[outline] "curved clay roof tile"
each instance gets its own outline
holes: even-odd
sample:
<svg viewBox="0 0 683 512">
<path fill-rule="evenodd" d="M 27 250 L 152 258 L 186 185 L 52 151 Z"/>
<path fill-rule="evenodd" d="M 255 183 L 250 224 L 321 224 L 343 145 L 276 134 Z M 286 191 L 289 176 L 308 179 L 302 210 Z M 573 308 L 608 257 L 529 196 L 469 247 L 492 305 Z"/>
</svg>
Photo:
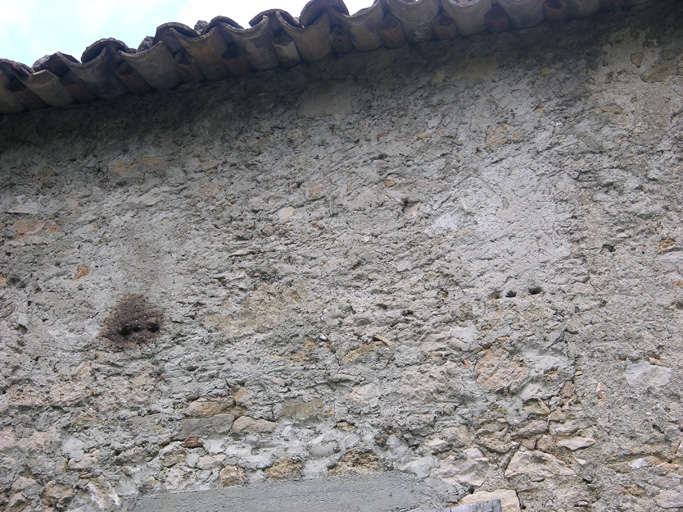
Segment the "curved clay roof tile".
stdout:
<svg viewBox="0 0 683 512">
<path fill-rule="evenodd" d="M 220 23 L 218 24 L 227 40 L 231 40 L 234 44 L 244 52 L 249 62 L 254 69 L 261 71 L 271 69 L 278 66 L 279 62 L 272 44 L 274 37 L 273 22 L 271 17 L 265 16 L 254 26 L 246 29 L 226 23 Z"/>
<path fill-rule="evenodd" d="M 95 94 L 104 99 L 111 99 L 127 93 L 128 89 L 116 74 L 115 70 L 120 60 L 115 55 L 109 47 L 105 45 L 101 49 L 99 54 L 86 62 L 74 62 L 58 52 L 56 55 L 67 65 L 74 75 L 86 85 Z"/>
<path fill-rule="evenodd" d="M 125 59 L 127 63 L 135 69 L 149 85 L 155 89 L 172 89 L 181 83 L 181 79 L 177 72 L 173 57 L 167 46 L 162 40 L 153 45 L 150 49 L 135 53 L 121 52 L 121 56 Z"/>
<path fill-rule="evenodd" d="M 299 19 L 299 23 L 304 26 L 312 25 L 323 13 L 328 13 L 333 10 L 346 15 L 350 14 L 343 0 L 310 0 L 302 9 Z"/>
<path fill-rule="evenodd" d="M 349 15 L 335 9 L 330 9 L 329 14 L 332 23 L 339 26 L 349 38 L 353 47 L 357 50 L 362 51 L 370 51 L 382 46 L 382 41 L 379 26 L 383 19 L 385 14 L 382 6 L 379 0 L 375 0 L 372 6 L 361 10 L 353 15 Z"/>
<path fill-rule="evenodd" d="M 393 16 L 401 22 L 407 41 L 411 43 L 420 43 L 434 38 L 432 26 L 432 22 L 437 16 L 441 8 L 439 0 L 419 0 L 415 1 L 403 0 L 386 0 L 386 5 Z"/>
<path fill-rule="evenodd" d="M 154 38 L 145 37 L 137 52 L 115 38 L 96 41 L 84 51 L 81 62 L 69 55 L 59 53 L 39 59 L 33 68 L 6 60 L 0 60 L 0 115 L 49 106 L 63 107 L 72 103 L 93 101 L 98 98 L 109 99 L 131 92 L 141 94 L 151 90 L 171 89 L 183 83 L 196 83 L 205 80 L 219 80 L 248 73 L 316 61 L 334 52 L 340 54 L 351 50 L 370 51 L 382 46 L 392 48 L 433 39 L 445 40 L 471 35 L 484 30 L 499 31 L 533 26 L 545 20 L 557 21 L 572 17 L 583 17 L 618 7 L 643 8 L 657 0 L 375 0 L 371 6 L 351 15 L 343 0 L 311 0 L 303 7 L 299 20 L 284 10 L 274 9 L 262 12 L 252 19 L 249 28 L 244 28 L 229 17 L 217 16 L 209 23 L 201 23 L 201 32 L 181 23 L 166 23 L 157 28 Z"/>
<path fill-rule="evenodd" d="M 324 13 L 312 24 L 307 26 L 301 27 L 290 25 L 278 12 L 276 15 L 285 32 L 292 38 L 302 59 L 307 62 L 314 62 L 324 57 L 332 52 L 332 47 L 330 37 L 331 28 L 328 13 Z"/>
<path fill-rule="evenodd" d="M 171 29 L 171 32 L 181 44 L 188 53 L 193 57 L 202 73 L 207 79 L 217 81 L 226 78 L 230 75 L 227 65 L 222 58 L 227 49 L 227 44 L 219 29 L 213 28 L 206 34 L 190 37 L 182 34 L 174 29 Z"/>
<path fill-rule="evenodd" d="M 458 31 L 461 36 L 468 36 L 485 30 L 486 26 L 485 21 L 485 16 L 492 6 L 491 0 L 471 0 L 464 2 L 460 0 L 441 0 L 442 6 L 447 15 L 455 21 Z"/>
</svg>

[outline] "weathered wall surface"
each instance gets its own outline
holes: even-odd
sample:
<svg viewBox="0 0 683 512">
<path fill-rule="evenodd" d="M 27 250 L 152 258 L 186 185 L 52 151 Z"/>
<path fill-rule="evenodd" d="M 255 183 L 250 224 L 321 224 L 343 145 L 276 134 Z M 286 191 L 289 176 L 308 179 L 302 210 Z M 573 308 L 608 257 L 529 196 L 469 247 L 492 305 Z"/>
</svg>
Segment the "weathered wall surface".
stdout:
<svg viewBox="0 0 683 512">
<path fill-rule="evenodd" d="M 190 91 L 161 93 L 71 109 L 1 118 L 0 263 L 0 490 L 7 510 L 109 509 L 140 495 L 285 480 L 326 479 L 351 474 L 395 471 L 412 476 L 427 493 L 423 507 L 445 506 L 472 492 L 510 489 L 527 510 L 651 511 L 683 507 L 681 425 L 683 279 L 682 269 L 683 13 L 680 2 L 663 2 L 656 8 L 522 31 L 336 58 L 292 70 L 261 74 Z M 147 309 L 134 318 L 116 303 L 133 294 Z"/>
</svg>

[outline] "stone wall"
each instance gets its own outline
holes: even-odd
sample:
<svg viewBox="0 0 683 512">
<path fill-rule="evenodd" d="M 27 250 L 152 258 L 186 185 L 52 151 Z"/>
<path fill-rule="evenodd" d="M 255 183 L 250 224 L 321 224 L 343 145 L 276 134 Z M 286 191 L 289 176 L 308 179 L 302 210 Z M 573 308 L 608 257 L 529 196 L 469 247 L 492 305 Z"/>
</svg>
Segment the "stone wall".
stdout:
<svg viewBox="0 0 683 512">
<path fill-rule="evenodd" d="M 642 11 L 615 11 L 592 19 L 459 40 L 335 57 L 287 71 L 268 72 L 212 85 L 0 118 L 0 340 L 0 500 L 7 510 L 87 510 L 126 507 L 132 498 L 175 491 L 199 491 L 278 480 L 342 479 L 356 474 L 405 473 L 426 492 L 423 510 L 458 503 L 466 494 L 508 489 L 506 510 L 656 511 L 683 508 L 682 434 L 683 188 L 683 7 L 671 0 Z"/>
</svg>

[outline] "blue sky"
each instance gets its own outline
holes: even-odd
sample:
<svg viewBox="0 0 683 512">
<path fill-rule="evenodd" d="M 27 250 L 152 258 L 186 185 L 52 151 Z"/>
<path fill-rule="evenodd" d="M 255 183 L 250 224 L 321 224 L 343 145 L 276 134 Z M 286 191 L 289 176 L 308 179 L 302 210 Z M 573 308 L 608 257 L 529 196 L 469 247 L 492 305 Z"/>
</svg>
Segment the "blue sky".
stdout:
<svg viewBox="0 0 683 512">
<path fill-rule="evenodd" d="M 135 49 L 146 35 L 154 35 L 157 26 L 165 22 L 178 21 L 192 26 L 200 19 L 208 21 L 218 15 L 228 16 L 244 26 L 248 26 L 248 21 L 261 11 L 272 8 L 282 8 L 297 17 L 307 0 L 136 0 L 0 0 L 0 58 L 15 60 L 31 66 L 39 58 L 59 51 L 70 54 L 79 59 L 87 46 L 101 38 L 112 37 L 121 40 Z M 344 0 L 350 12 L 354 13 L 372 4 L 372 0 Z"/>
</svg>

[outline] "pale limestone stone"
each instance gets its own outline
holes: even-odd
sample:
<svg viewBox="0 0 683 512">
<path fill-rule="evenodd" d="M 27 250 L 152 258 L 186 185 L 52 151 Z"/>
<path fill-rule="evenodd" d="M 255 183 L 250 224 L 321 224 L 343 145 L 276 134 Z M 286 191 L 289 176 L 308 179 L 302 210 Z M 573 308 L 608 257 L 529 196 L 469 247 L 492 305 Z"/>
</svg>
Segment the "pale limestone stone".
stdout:
<svg viewBox="0 0 683 512">
<path fill-rule="evenodd" d="M 365 384 L 360 386 L 356 386 L 352 388 L 349 397 L 352 401 L 373 406 L 378 405 L 381 392 L 378 386 L 374 384 Z"/>
<path fill-rule="evenodd" d="M 185 418 L 180 421 L 180 428 L 176 436 L 177 439 L 184 439 L 188 437 L 208 436 L 217 435 L 223 435 L 229 433 L 235 419 L 234 415 L 230 414 L 216 414 L 218 415 L 202 418 Z"/>
<path fill-rule="evenodd" d="M 566 448 L 573 451 L 591 446 L 596 442 L 593 438 L 579 437 L 573 437 L 571 438 L 558 440 L 557 443 L 558 446 Z"/>
<path fill-rule="evenodd" d="M 571 476 L 575 474 L 574 471 L 563 462 L 552 455 L 539 451 L 529 451 L 525 449 L 520 449 L 512 458 L 505 472 L 505 478 L 512 478 L 518 476 L 527 476 L 533 481 L 542 481 L 547 478 L 551 478 L 559 476 Z"/>
<path fill-rule="evenodd" d="M 102 510 L 108 510 L 115 507 L 119 507 L 121 503 L 121 499 L 107 479 L 103 476 L 98 477 L 90 480 L 85 488 L 90 492 L 92 502 L 93 502 Z"/>
<path fill-rule="evenodd" d="M 69 459 L 68 464 L 68 468 L 74 470 L 81 470 L 90 468 L 96 465 L 98 461 L 99 450 L 96 450 L 95 452 L 83 454 L 82 458 L 78 461 L 75 459 Z"/>
<path fill-rule="evenodd" d="M 322 183 L 318 182 L 313 182 L 309 184 L 309 197 L 311 201 L 316 200 L 320 198 L 320 194 L 323 192 L 324 188 Z"/>
<path fill-rule="evenodd" d="M 655 499 L 657 505 L 665 509 L 674 509 L 683 508 L 683 491 L 677 490 L 667 490 L 660 492 L 658 496 Z"/>
<path fill-rule="evenodd" d="M 464 497 L 457 505 L 467 505 L 484 502 L 492 501 L 497 499 L 501 500 L 502 512 L 521 512 L 520 505 L 517 494 L 514 490 L 506 489 L 497 489 L 490 492 L 484 491 L 480 491 Z"/>
<path fill-rule="evenodd" d="M 524 403 L 523 410 L 528 414 L 533 414 L 546 416 L 550 414 L 550 410 L 544 402 L 539 399 L 535 398 L 529 400 Z"/>
<path fill-rule="evenodd" d="M 116 458 L 116 462 L 119 464 L 127 464 L 131 463 L 135 464 L 143 462 L 149 459 L 149 455 L 146 449 L 141 446 L 135 446 L 120 453 Z"/>
<path fill-rule="evenodd" d="M 161 462 L 164 467 L 170 467 L 175 465 L 185 460 L 186 458 L 186 454 L 185 450 L 177 450 L 166 454 L 161 457 Z"/>
<path fill-rule="evenodd" d="M 404 472 L 411 473 L 419 479 L 423 479 L 429 476 L 432 468 L 433 468 L 438 464 L 438 460 L 432 456 L 427 456 L 425 457 L 421 457 L 410 461 L 399 466 L 399 469 Z"/>
<path fill-rule="evenodd" d="M 68 485 L 58 483 L 51 481 L 46 484 L 43 494 L 47 502 L 51 505 L 59 509 L 63 509 L 70 502 L 74 495 L 74 491 L 72 487 Z"/>
<path fill-rule="evenodd" d="M 625 376 L 628 383 L 631 387 L 642 389 L 650 387 L 661 387 L 667 385 L 671 378 L 673 369 L 651 364 L 647 362 L 642 362 L 635 364 L 629 364 L 626 369 Z"/>
<path fill-rule="evenodd" d="M 283 208 L 278 211 L 278 216 L 281 221 L 285 221 L 289 219 L 294 213 L 295 212 L 295 208 L 291 206 L 290 206 Z"/>
<path fill-rule="evenodd" d="M 195 418 L 207 418 L 224 413 L 235 403 L 231 396 L 223 400 L 204 401 L 198 400 L 190 403 L 186 409 L 183 412 L 186 417 Z"/>
<path fill-rule="evenodd" d="M 526 370 L 519 361 L 513 360 L 507 350 L 501 348 L 496 350 L 488 349 L 483 352 L 475 367 L 479 374 L 477 381 L 485 387 L 494 391 L 502 391 L 508 389 L 516 389 L 523 381 L 526 375 Z"/>
<path fill-rule="evenodd" d="M 36 480 L 20 476 L 12 485 L 12 491 L 22 491 L 31 487 L 40 485 Z"/>
<path fill-rule="evenodd" d="M 367 473 L 377 471 L 379 468 L 379 461 L 377 456 L 373 452 L 361 451 L 353 449 L 347 451 L 338 464 L 331 469 L 329 473 L 336 475 L 342 475 L 348 473 Z"/>
<path fill-rule="evenodd" d="M 296 400 L 286 400 L 281 405 L 281 409 L 278 415 L 280 417 L 285 416 L 297 419 L 303 419 L 314 416 L 322 415 L 324 412 L 324 405 L 322 399 L 317 399 L 307 402 L 298 399 Z"/>
<path fill-rule="evenodd" d="M 77 369 L 74 376 L 66 382 L 56 384 L 50 388 L 49 395 L 50 404 L 67 405 L 74 405 L 88 398 L 91 394 L 91 387 L 92 383 L 91 368 L 90 364 L 84 364 Z"/>
<path fill-rule="evenodd" d="M 515 442 L 507 442 L 501 439 L 493 437 L 482 437 L 477 439 L 476 440 L 476 444 L 485 448 L 490 451 L 500 454 L 504 454 L 508 452 L 512 449 L 517 447 L 519 444 Z"/>
<path fill-rule="evenodd" d="M 26 452 L 43 452 L 49 447 L 51 442 L 55 439 L 57 426 L 53 425 L 45 431 L 35 431 L 27 438 L 19 439 L 17 442 L 17 446 L 22 450 Z"/>
<path fill-rule="evenodd" d="M 246 482 L 246 476 L 245 471 L 241 468 L 237 466 L 228 465 L 221 470 L 219 474 L 219 483 L 223 486 L 227 487 L 229 486 L 240 485 Z"/>
<path fill-rule="evenodd" d="M 442 460 L 438 468 L 433 469 L 429 475 L 433 478 L 437 478 L 451 485 L 457 484 L 470 485 L 477 487 L 481 486 L 484 482 L 489 466 L 489 459 L 484 456 L 480 449 L 476 448 L 470 448 L 464 451 L 466 459 L 456 459 L 452 456 Z"/>
<path fill-rule="evenodd" d="M 464 425 L 460 425 L 456 427 L 449 427 L 445 428 L 439 433 L 439 437 L 442 437 L 450 443 L 455 448 L 460 448 L 470 444 L 470 435 L 468 427 Z"/>
<path fill-rule="evenodd" d="M 303 463 L 294 461 L 290 458 L 283 457 L 276 460 L 271 467 L 265 470 L 268 477 L 274 479 L 282 479 L 300 475 L 303 468 Z"/>
<path fill-rule="evenodd" d="M 535 420 L 531 421 L 525 422 L 518 426 L 516 431 L 513 434 L 513 436 L 518 437 L 523 437 L 534 436 L 540 434 L 546 433 L 548 430 L 547 422 L 544 420 Z"/>
<path fill-rule="evenodd" d="M 426 451 L 432 454 L 435 454 L 444 452 L 451 448 L 451 443 L 443 439 L 438 438 L 434 438 L 429 440 L 425 442 L 423 446 Z"/>
<path fill-rule="evenodd" d="M 7 505 L 6 511 L 11 512 L 17 511 L 24 510 L 27 503 L 27 500 L 20 491 L 11 495 L 9 501 Z"/>
<path fill-rule="evenodd" d="M 272 433 L 276 424 L 270 421 L 262 419 L 256 419 L 245 416 L 236 419 L 232 426 L 232 431 L 236 433 L 246 432 L 261 433 L 261 434 Z"/>
<path fill-rule="evenodd" d="M 200 456 L 197 461 L 196 466 L 198 469 L 205 470 L 210 470 L 218 468 L 222 466 L 222 464 L 226 457 L 224 454 L 219 454 L 217 455 L 210 455 Z"/>
<path fill-rule="evenodd" d="M 250 404 L 252 399 L 255 394 L 254 392 L 245 387 L 241 387 L 235 391 L 234 396 L 235 402 L 239 405 L 245 406 Z"/>
<path fill-rule="evenodd" d="M 0 452 L 4 453 L 12 450 L 17 447 L 14 436 L 14 431 L 10 426 L 0 430 Z"/>
</svg>

